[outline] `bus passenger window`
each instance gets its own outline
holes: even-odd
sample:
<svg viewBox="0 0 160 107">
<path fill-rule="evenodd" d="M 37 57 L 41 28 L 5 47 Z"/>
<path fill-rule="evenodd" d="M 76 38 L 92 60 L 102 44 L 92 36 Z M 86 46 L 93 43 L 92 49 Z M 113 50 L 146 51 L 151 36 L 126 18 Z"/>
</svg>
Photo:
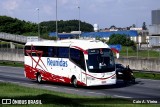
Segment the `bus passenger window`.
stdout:
<svg viewBox="0 0 160 107">
<path fill-rule="evenodd" d="M 69 58 L 69 48 L 67 47 L 59 47 L 58 50 L 58 57 L 61 58 Z"/>
<path fill-rule="evenodd" d="M 52 47 L 48 47 L 48 57 L 53 57 L 54 53 L 54 51 Z"/>
</svg>

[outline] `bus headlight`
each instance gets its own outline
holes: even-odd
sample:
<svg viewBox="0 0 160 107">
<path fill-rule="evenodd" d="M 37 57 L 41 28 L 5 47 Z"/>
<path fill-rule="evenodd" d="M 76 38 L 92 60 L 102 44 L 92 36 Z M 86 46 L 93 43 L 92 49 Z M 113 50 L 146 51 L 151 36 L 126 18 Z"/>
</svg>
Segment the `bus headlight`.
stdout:
<svg viewBox="0 0 160 107">
<path fill-rule="evenodd" d="M 95 80 L 95 78 L 89 76 L 88 75 L 87 80 Z"/>
</svg>

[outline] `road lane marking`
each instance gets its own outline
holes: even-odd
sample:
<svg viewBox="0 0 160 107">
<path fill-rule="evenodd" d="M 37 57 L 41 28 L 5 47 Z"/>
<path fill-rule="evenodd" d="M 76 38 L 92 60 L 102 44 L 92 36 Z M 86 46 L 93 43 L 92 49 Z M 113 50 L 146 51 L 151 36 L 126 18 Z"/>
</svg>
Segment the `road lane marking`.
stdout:
<svg viewBox="0 0 160 107">
<path fill-rule="evenodd" d="M 35 85 L 37 84 L 26 83 L 22 83 L 21 84 L 31 85 Z"/>
<path fill-rule="evenodd" d="M 49 88 L 57 88 L 59 87 L 49 86 L 45 86 L 44 84 L 44 87 Z"/>
<path fill-rule="evenodd" d="M 103 93 L 92 92 L 88 92 L 87 93 L 94 94 L 103 95 L 107 95 Z"/>
<path fill-rule="evenodd" d="M 124 98 L 131 98 L 133 97 L 122 96 L 118 95 L 114 95 L 115 97 Z"/>
<path fill-rule="evenodd" d="M 79 91 L 79 90 L 68 88 L 63 88 L 70 91 Z"/>
</svg>

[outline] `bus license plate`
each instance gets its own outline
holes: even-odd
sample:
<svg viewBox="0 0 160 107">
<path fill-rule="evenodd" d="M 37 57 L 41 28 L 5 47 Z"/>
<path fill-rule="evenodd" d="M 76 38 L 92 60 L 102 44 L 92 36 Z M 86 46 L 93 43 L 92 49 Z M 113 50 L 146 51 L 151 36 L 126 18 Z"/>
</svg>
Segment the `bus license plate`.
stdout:
<svg viewBox="0 0 160 107">
<path fill-rule="evenodd" d="M 105 84 L 106 82 L 107 81 L 102 81 L 102 84 Z"/>
</svg>

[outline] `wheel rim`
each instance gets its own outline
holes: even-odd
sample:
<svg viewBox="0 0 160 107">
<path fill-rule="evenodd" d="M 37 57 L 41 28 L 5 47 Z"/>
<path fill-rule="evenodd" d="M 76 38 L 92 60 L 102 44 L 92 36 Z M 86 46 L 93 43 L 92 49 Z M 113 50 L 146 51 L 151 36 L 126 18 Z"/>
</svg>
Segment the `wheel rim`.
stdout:
<svg viewBox="0 0 160 107">
<path fill-rule="evenodd" d="M 40 83 L 42 79 L 40 74 L 39 74 L 37 79 L 38 79 L 39 84 Z"/>
<path fill-rule="evenodd" d="M 73 81 L 74 88 L 75 87 L 77 87 L 77 81 L 76 77 Z"/>
</svg>

